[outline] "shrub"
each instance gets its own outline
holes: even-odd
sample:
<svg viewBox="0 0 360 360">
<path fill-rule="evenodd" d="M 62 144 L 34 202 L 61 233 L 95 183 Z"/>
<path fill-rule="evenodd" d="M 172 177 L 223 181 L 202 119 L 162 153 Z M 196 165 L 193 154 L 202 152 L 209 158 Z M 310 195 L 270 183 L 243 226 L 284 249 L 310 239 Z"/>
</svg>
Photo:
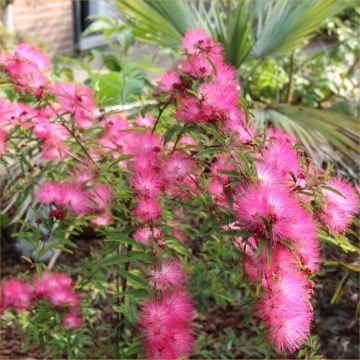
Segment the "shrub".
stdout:
<svg viewBox="0 0 360 360">
<path fill-rule="evenodd" d="M 81 356 L 93 339 L 84 329 L 91 323 L 91 292 L 95 289 L 84 273 L 78 275 L 83 278 L 77 286 L 67 275 L 53 272 L 38 260 L 50 249 L 71 252 L 76 245 L 70 238 L 90 228 L 109 245 L 93 270 L 104 274 L 115 268 L 116 282 L 111 281 L 99 292 L 119 315 L 116 341 L 126 341 L 136 322 L 148 358 L 174 358 L 191 355 L 194 338 L 190 325 L 196 304 L 186 287 L 186 274 L 183 268 L 196 257 L 195 242 L 183 235 L 187 227 L 196 227 L 203 240 L 215 234 L 236 249 L 255 301 L 254 314 L 264 325 L 267 340 L 277 352 L 292 352 L 299 348 L 309 335 L 313 314 L 310 300 L 313 293 L 312 275 L 320 266 L 318 232 L 341 239 L 357 210 L 357 194 L 345 180 L 331 176 L 331 167 L 324 171 L 313 165 L 293 136 L 269 127 L 265 133 L 259 132 L 251 122 L 249 106 L 239 95 L 239 84 L 235 70 L 224 62 L 222 47 L 200 29 L 191 29 L 183 37 L 181 51 L 183 56 L 175 68 L 164 73 L 152 95 L 157 101 L 156 107 L 126 119 L 114 111 L 96 107 L 93 91 L 88 87 L 73 83 L 53 81 L 48 75 L 50 62 L 44 53 L 28 44 L 18 45 L 13 52 L 1 55 L 1 68 L 8 82 L 7 98 L 0 98 L 2 162 L 18 161 L 23 172 L 11 190 L 30 197 L 37 203 L 34 210 L 37 217 L 34 224 L 23 222 L 24 230 L 13 234 L 24 238 L 36 248 L 34 259 L 23 257 L 37 273 L 33 282 L 26 283 L 15 279 L 5 280 L 2 286 L 2 309 L 26 310 L 31 317 L 26 331 L 29 339 L 54 348 L 59 355 L 67 351 L 69 356 Z M 140 307 L 138 318 L 132 314 Z"/>
</svg>

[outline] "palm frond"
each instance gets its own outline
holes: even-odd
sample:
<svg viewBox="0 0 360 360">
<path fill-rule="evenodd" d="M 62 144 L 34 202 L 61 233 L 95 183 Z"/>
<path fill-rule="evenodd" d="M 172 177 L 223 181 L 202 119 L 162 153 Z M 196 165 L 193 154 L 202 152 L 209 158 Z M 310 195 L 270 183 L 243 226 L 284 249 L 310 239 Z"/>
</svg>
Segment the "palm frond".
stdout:
<svg viewBox="0 0 360 360">
<path fill-rule="evenodd" d="M 280 104 L 267 106 L 259 105 L 254 112 L 256 125 L 260 127 L 264 126 L 267 122 L 271 122 L 274 126 L 282 128 L 289 133 L 296 135 L 301 141 L 309 154 L 313 157 L 316 162 L 320 163 L 327 160 L 335 160 L 342 163 L 341 157 L 346 158 L 352 162 L 359 164 L 358 151 L 360 140 L 357 121 L 355 118 L 339 113 L 326 110 L 314 109 L 299 106 L 295 106 Z"/>
<path fill-rule="evenodd" d="M 339 13 L 354 2 L 351 0 L 345 0 L 341 1 L 335 0 L 305 0 L 299 1 L 278 0 L 274 1 L 260 2 L 265 4 L 259 11 L 256 23 L 256 40 L 251 54 L 259 59 L 269 55 L 274 56 L 287 54 L 296 48 L 301 46 L 323 23 L 327 19 Z"/>
</svg>

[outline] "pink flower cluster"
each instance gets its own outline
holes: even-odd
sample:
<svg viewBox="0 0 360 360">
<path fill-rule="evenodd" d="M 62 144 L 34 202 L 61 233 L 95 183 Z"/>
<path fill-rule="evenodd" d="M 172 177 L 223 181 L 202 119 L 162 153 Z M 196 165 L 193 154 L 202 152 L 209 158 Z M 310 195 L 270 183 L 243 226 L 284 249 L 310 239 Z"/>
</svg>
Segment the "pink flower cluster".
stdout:
<svg viewBox="0 0 360 360">
<path fill-rule="evenodd" d="M 86 129 L 94 125 L 95 100 L 93 91 L 88 87 L 68 82 L 64 83 L 51 82 L 47 74 L 50 69 L 50 61 L 46 54 L 29 44 L 22 43 L 16 46 L 12 53 L 4 53 L 0 55 L 0 70 L 4 71 L 15 86 L 16 91 L 33 95 L 36 99 L 40 100 L 46 97 L 52 97 L 55 101 L 34 108 L 25 103 L 13 102 L 3 98 L 0 99 L 0 123 L 1 127 L 0 138 L 0 155 L 4 154 L 7 132 L 17 126 L 29 129 L 41 145 L 41 158 L 49 161 L 65 159 L 70 154 L 66 142 L 74 125 L 80 129 Z"/>
<path fill-rule="evenodd" d="M 26 43 L 23 43 L 16 46 L 13 53 L 3 53 L 0 57 L 0 67 L 6 72 L 9 77 L 16 85 L 19 92 L 30 92 L 36 96 L 40 100 L 49 81 L 46 74 L 50 69 L 50 62 L 46 54 L 31 45 Z"/>
<path fill-rule="evenodd" d="M 91 213 L 94 217 L 92 219 L 92 223 L 99 226 L 108 224 L 112 218 L 109 208 L 112 197 L 112 191 L 108 185 L 96 182 L 96 171 L 92 171 L 89 166 L 83 166 L 79 168 L 71 170 L 68 175 L 71 180 L 63 182 L 49 181 L 43 182 L 39 187 L 36 193 L 36 198 L 39 203 L 53 206 L 57 211 L 51 210 L 48 215 L 61 220 L 65 216 L 65 212 L 78 215 L 87 214 Z"/>
<path fill-rule="evenodd" d="M 80 301 L 78 296 L 73 289 L 73 282 L 71 278 L 64 274 L 55 272 L 51 273 L 42 272 L 42 279 L 35 275 L 32 283 L 30 283 L 13 278 L 5 280 L 1 287 L 1 312 L 8 309 L 26 310 L 39 299 L 47 299 L 50 304 L 55 308 L 64 308 L 67 310 L 64 314 L 62 320 L 63 327 L 74 328 L 78 328 L 81 324 L 81 318 L 78 314 L 78 308 Z"/>
<path fill-rule="evenodd" d="M 158 292 L 143 305 L 143 309 L 141 317 L 139 321 L 142 327 L 142 333 L 146 355 L 151 359 L 175 359 L 179 357 L 186 357 L 190 355 L 193 343 L 193 338 L 189 326 L 190 321 L 192 317 L 193 307 L 191 299 L 184 287 L 186 276 L 177 260 L 168 260 L 162 264 L 160 268 L 153 269 L 150 273 L 150 283 Z"/>
</svg>

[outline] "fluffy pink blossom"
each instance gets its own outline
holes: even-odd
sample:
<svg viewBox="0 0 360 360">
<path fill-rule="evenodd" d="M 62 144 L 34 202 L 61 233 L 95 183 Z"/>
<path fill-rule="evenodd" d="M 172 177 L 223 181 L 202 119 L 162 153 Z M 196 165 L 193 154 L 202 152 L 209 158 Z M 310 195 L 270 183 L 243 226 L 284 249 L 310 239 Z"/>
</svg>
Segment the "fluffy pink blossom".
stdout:
<svg viewBox="0 0 360 360">
<path fill-rule="evenodd" d="M 204 119 L 215 120 L 219 119 L 223 120 L 227 118 L 229 109 L 236 108 L 238 102 L 239 94 L 235 87 L 231 85 L 224 84 L 220 84 L 215 82 L 208 82 L 200 85 L 198 91 L 198 96 L 201 100 L 202 106 L 202 115 Z"/>
<path fill-rule="evenodd" d="M 25 310 L 30 306 L 33 296 L 32 288 L 25 282 L 18 280 L 14 278 L 11 278 L 4 281 L 1 287 L 1 306 L 3 309 L 10 308 L 21 310 Z"/>
<path fill-rule="evenodd" d="M 19 61 L 24 61 L 30 63 L 38 68 L 40 72 L 45 72 L 49 71 L 50 67 L 50 61 L 48 57 L 44 52 L 30 44 L 26 43 L 18 44 L 14 50 L 14 54 L 15 58 Z"/>
<path fill-rule="evenodd" d="M 52 290 L 56 292 L 59 289 L 64 289 L 62 288 L 68 289 L 71 287 L 73 282 L 71 278 L 65 274 L 53 272 L 51 273 L 43 272 L 40 279 L 36 273 L 34 276 L 34 291 L 37 296 L 41 297 L 48 296 Z"/>
<path fill-rule="evenodd" d="M 158 203 L 156 199 L 152 198 L 147 199 L 141 198 L 138 202 L 137 206 L 135 210 L 135 215 L 140 222 L 144 222 L 145 223 L 150 221 L 154 221 L 156 220 L 161 216 L 162 212 L 160 204 Z"/>
<path fill-rule="evenodd" d="M 266 163 L 260 162 L 262 161 L 256 161 L 255 166 L 259 183 L 265 186 L 272 186 L 277 184 L 281 184 L 283 181 L 283 177 L 281 172 L 277 169 Z"/>
<path fill-rule="evenodd" d="M 51 289 L 47 295 L 47 297 L 50 303 L 55 307 L 69 306 L 73 308 L 77 306 L 78 305 L 80 301 L 78 297 L 72 289 L 64 287 L 56 289 Z"/>
<path fill-rule="evenodd" d="M 82 320 L 80 316 L 74 311 L 70 311 L 70 312 L 63 316 L 62 321 L 62 325 L 67 328 L 70 328 L 75 329 L 80 327 L 82 322 Z"/>
<path fill-rule="evenodd" d="M 129 163 L 130 165 L 129 167 L 136 173 L 141 173 L 147 171 L 155 174 L 159 177 L 161 178 L 162 176 L 163 167 L 163 163 L 157 153 L 151 152 L 147 152 L 147 153 L 134 156 Z"/>
<path fill-rule="evenodd" d="M 262 238 L 266 234 L 272 242 L 276 242 L 280 240 L 286 240 L 288 233 L 288 224 L 298 220 L 296 217 L 299 207 L 294 200 L 285 190 L 278 186 L 263 186 L 252 186 L 242 193 L 235 197 L 235 210 L 239 220 L 243 223 L 245 229 L 249 231 L 253 231 Z"/>
<path fill-rule="evenodd" d="M 187 238 L 186 236 L 181 230 L 174 228 L 172 231 L 172 235 L 176 238 L 181 242 L 183 243 L 187 242 Z"/>
<path fill-rule="evenodd" d="M 192 348 L 193 340 L 188 324 L 191 319 L 193 307 L 190 298 L 186 293 L 173 292 L 171 293 L 163 293 L 162 300 L 150 299 L 143 307 L 143 313 L 140 319 L 140 324 L 143 326 L 142 333 L 144 339 L 145 351 L 149 358 L 166 359 L 175 359 L 182 356 L 189 356 Z"/>
<path fill-rule="evenodd" d="M 275 141 L 267 147 L 268 148 L 263 151 L 263 155 L 261 161 L 276 170 L 280 172 L 285 176 L 290 172 L 294 173 L 296 176 L 300 170 L 300 166 L 297 158 L 297 154 L 291 145 L 286 142 L 280 141 Z"/>
<path fill-rule="evenodd" d="M 180 71 L 186 74 L 198 79 L 202 79 L 208 77 L 214 73 L 214 69 L 213 69 L 212 65 L 205 55 L 201 54 L 195 54 L 190 57 L 184 60 L 180 61 L 179 66 Z"/>
<path fill-rule="evenodd" d="M 198 100 L 192 96 L 186 95 L 180 97 L 178 101 L 178 105 L 176 111 L 176 116 L 178 120 L 188 122 L 197 122 L 202 120 L 200 112 L 200 106 Z"/>
<path fill-rule="evenodd" d="M 4 154 L 5 152 L 6 142 L 7 134 L 6 130 L 2 129 L 0 129 L 0 156 Z"/>
<path fill-rule="evenodd" d="M 59 141 L 65 140 L 68 138 L 69 134 L 65 128 L 59 124 L 53 123 L 49 121 L 44 121 L 36 124 L 32 130 L 33 134 L 38 137 L 45 140 L 49 139 L 56 140 L 61 140 Z"/>
<path fill-rule="evenodd" d="M 227 201 L 226 196 L 224 190 L 224 186 L 222 183 L 212 179 L 208 186 L 208 189 L 213 200 L 213 201 L 219 205 L 224 206 L 224 207 L 227 206 Z"/>
<path fill-rule="evenodd" d="M 143 227 L 136 230 L 135 231 L 132 236 L 133 238 L 134 239 L 147 246 L 151 245 L 152 238 L 154 235 L 154 237 L 156 241 L 162 238 L 161 231 L 157 227 L 153 227 L 153 235 L 150 228 L 151 227 Z"/>
<path fill-rule="evenodd" d="M 88 190 L 88 196 L 90 204 L 90 206 L 92 210 L 101 211 L 108 209 L 109 206 L 112 198 L 112 193 L 111 189 L 108 185 L 104 184 L 99 184 L 95 186 Z"/>
<path fill-rule="evenodd" d="M 155 269 L 150 272 L 150 283 L 155 286 L 159 289 L 164 290 L 168 288 L 178 288 L 184 285 L 186 279 L 186 275 L 182 269 L 179 260 L 169 260 L 161 264 L 161 269 Z"/>
<path fill-rule="evenodd" d="M 63 186 L 61 183 L 59 183 L 52 181 L 44 181 L 39 187 L 36 192 L 36 199 L 39 203 L 46 204 L 59 204 L 61 200 L 62 196 Z"/>
<path fill-rule="evenodd" d="M 87 194 L 79 183 L 66 182 L 62 184 L 61 193 L 61 197 L 58 202 L 58 206 L 59 205 L 72 212 L 78 215 L 87 213 L 89 210 L 89 202 Z"/>
<path fill-rule="evenodd" d="M 158 177 L 156 174 L 149 171 L 142 171 L 135 174 L 131 180 L 131 184 L 135 191 L 137 195 L 141 196 L 146 199 L 154 198 L 158 195 L 163 185 L 162 181 Z"/>
<path fill-rule="evenodd" d="M 268 338 L 278 352 L 288 351 L 292 352 L 299 348 L 301 344 L 309 334 L 312 314 L 309 302 L 309 286 L 307 281 L 302 274 L 296 271 L 284 271 L 271 281 L 269 287 L 265 290 L 262 298 L 257 307 L 257 314 L 265 323 L 268 327 Z"/>
<path fill-rule="evenodd" d="M 105 211 L 99 214 L 91 220 L 91 224 L 95 225 L 96 226 L 105 226 L 111 223 L 113 219 L 112 216 L 111 212 Z"/>
<path fill-rule="evenodd" d="M 326 185 L 338 191 L 342 196 L 335 192 L 324 188 L 322 189 L 324 200 L 324 202 L 321 209 L 320 216 L 321 221 L 325 224 L 330 232 L 336 232 L 343 233 L 347 227 L 351 224 L 352 220 L 358 209 L 358 196 L 350 184 L 339 178 L 335 178 L 328 181 Z"/>
<path fill-rule="evenodd" d="M 186 31 L 183 37 L 181 42 L 181 46 L 184 51 L 189 54 L 194 54 L 203 53 L 212 55 L 213 54 L 219 54 L 222 50 L 222 46 L 218 43 L 214 43 L 212 39 L 204 30 L 200 29 L 193 28 Z"/>
<path fill-rule="evenodd" d="M 185 154 L 179 151 L 177 151 L 169 156 L 166 160 L 163 167 L 164 171 L 164 175 L 166 176 L 166 180 L 170 182 L 180 182 L 184 180 L 188 175 L 192 174 L 195 168 L 194 162 Z"/>
<path fill-rule="evenodd" d="M 90 166 L 80 165 L 78 165 L 78 166 L 71 169 L 70 174 L 74 177 L 75 181 L 75 182 L 86 185 L 93 185 L 94 182 L 96 178 L 97 173 L 96 171 L 91 169 Z"/>
<path fill-rule="evenodd" d="M 294 136 L 285 132 L 284 130 L 277 128 L 271 128 L 271 127 L 267 129 L 267 135 L 269 140 L 282 141 L 292 145 L 295 145 L 297 142 L 298 144 L 298 139 Z"/>
<path fill-rule="evenodd" d="M 168 70 L 161 76 L 156 88 L 159 92 L 163 92 L 164 93 L 173 91 L 178 86 L 182 83 L 179 76 L 175 70 Z"/>
<path fill-rule="evenodd" d="M 68 82 L 63 83 L 55 83 L 50 91 L 55 95 L 59 105 L 58 113 L 66 113 L 68 112 L 73 115 L 75 123 L 80 127 L 85 128 L 90 128 L 93 124 L 93 119 L 95 107 L 94 94 L 91 88 Z"/>
<path fill-rule="evenodd" d="M 139 114 L 136 118 L 135 121 L 137 126 L 149 127 L 153 127 L 153 126 L 155 123 L 155 118 L 150 114 L 147 113 L 143 115 Z"/>
<path fill-rule="evenodd" d="M 55 140 L 51 138 L 43 142 L 41 146 L 41 151 L 40 155 L 42 159 L 50 161 L 63 160 L 68 156 L 68 149 L 67 145 L 63 142 L 56 139 Z"/>
</svg>

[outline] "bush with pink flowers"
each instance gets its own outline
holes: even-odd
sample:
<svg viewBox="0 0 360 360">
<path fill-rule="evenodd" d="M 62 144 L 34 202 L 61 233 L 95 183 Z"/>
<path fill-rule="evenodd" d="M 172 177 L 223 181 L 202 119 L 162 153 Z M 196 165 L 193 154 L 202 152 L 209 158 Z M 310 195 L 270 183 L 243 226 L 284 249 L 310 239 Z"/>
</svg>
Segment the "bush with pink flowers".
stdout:
<svg viewBox="0 0 360 360">
<path fill-rule="evenodd" d="M 239 291 L 238 305 L 252 309 L 253 323 L 263 334 L 256 340 L 269 347 L 260 356 L 273 351 L 280 354 L 289 354 L 302 347 L 310 335 L 314 316 L 311 301 L 314 290 L 314 276 L 321 266 L 319 237 L 351 248 L 345 234 L 358 210 L 358 195 L 352 186 L 332 172 L 330 166 L 325 170 L 314 166 L 295 137 L 275 128 L 255 129 L 249 105 L 240 95 L 240 84 L 234 69 L 224 62 L 223 48 L 200 29 L 190 29 L 183 37 L 181 47 L 182 57 L 175 68 L 164 73 L 151 95 L 157 101 L 155 106 L 144 105 L 140 112 L 121 115 L 116 110 L 102 108 L 91 88 L 59 79 L 50 74 L 50 61 L 42 51 L 28 44 L 20 44 L 11 52 L 0 55 L 0 66 L 6 90 L 0 100 L 0 155 L 5 168 L 15 162 L 20 164 L 20 174 L 8 190 L 17 195 L 17 204 L 30 197 L 29 206 L 36 215 L 35 224 L 21 220 L 22 230 L 12 232 L 14 237 L 23 237 L 35 247 L 34 258 L 22 257 L 28 268 L 25 280 L 35 268 L 33 281 L 7 279 L 2 282 L 1 307 L 3 315 L 24 310 L 29 321 L 24 328 L 26 342 L 38 342 L 44 348 L 52 348 L 58 356 L 84 357 L 105 356 L 92 348 L 115 343 L 113 357 L 171 359 L 198 354 L 197 331 L 198 308 L 206 308 L 206 301 L 228 301 L 229 296 L 207 281 L 213 270 L 218 271 L 218 282 L 245 283 Z M 49 267 L 53 267 L 58 255 L 68 253 L 70 258 L 78 251 L 76 238 L 88 232 L 102 243 L 101 255 L 83 258 L 73 279 L 66 274 L 51 272 L 41 259 L 48 250 L 54 251 Z M 101 326 L 115 316 L 117 325 L 113 329 Z M 210 274 L 198 272 L 205 260 Z M 218 255 L 209 259 L 215 248 Z"/>
</svg>

